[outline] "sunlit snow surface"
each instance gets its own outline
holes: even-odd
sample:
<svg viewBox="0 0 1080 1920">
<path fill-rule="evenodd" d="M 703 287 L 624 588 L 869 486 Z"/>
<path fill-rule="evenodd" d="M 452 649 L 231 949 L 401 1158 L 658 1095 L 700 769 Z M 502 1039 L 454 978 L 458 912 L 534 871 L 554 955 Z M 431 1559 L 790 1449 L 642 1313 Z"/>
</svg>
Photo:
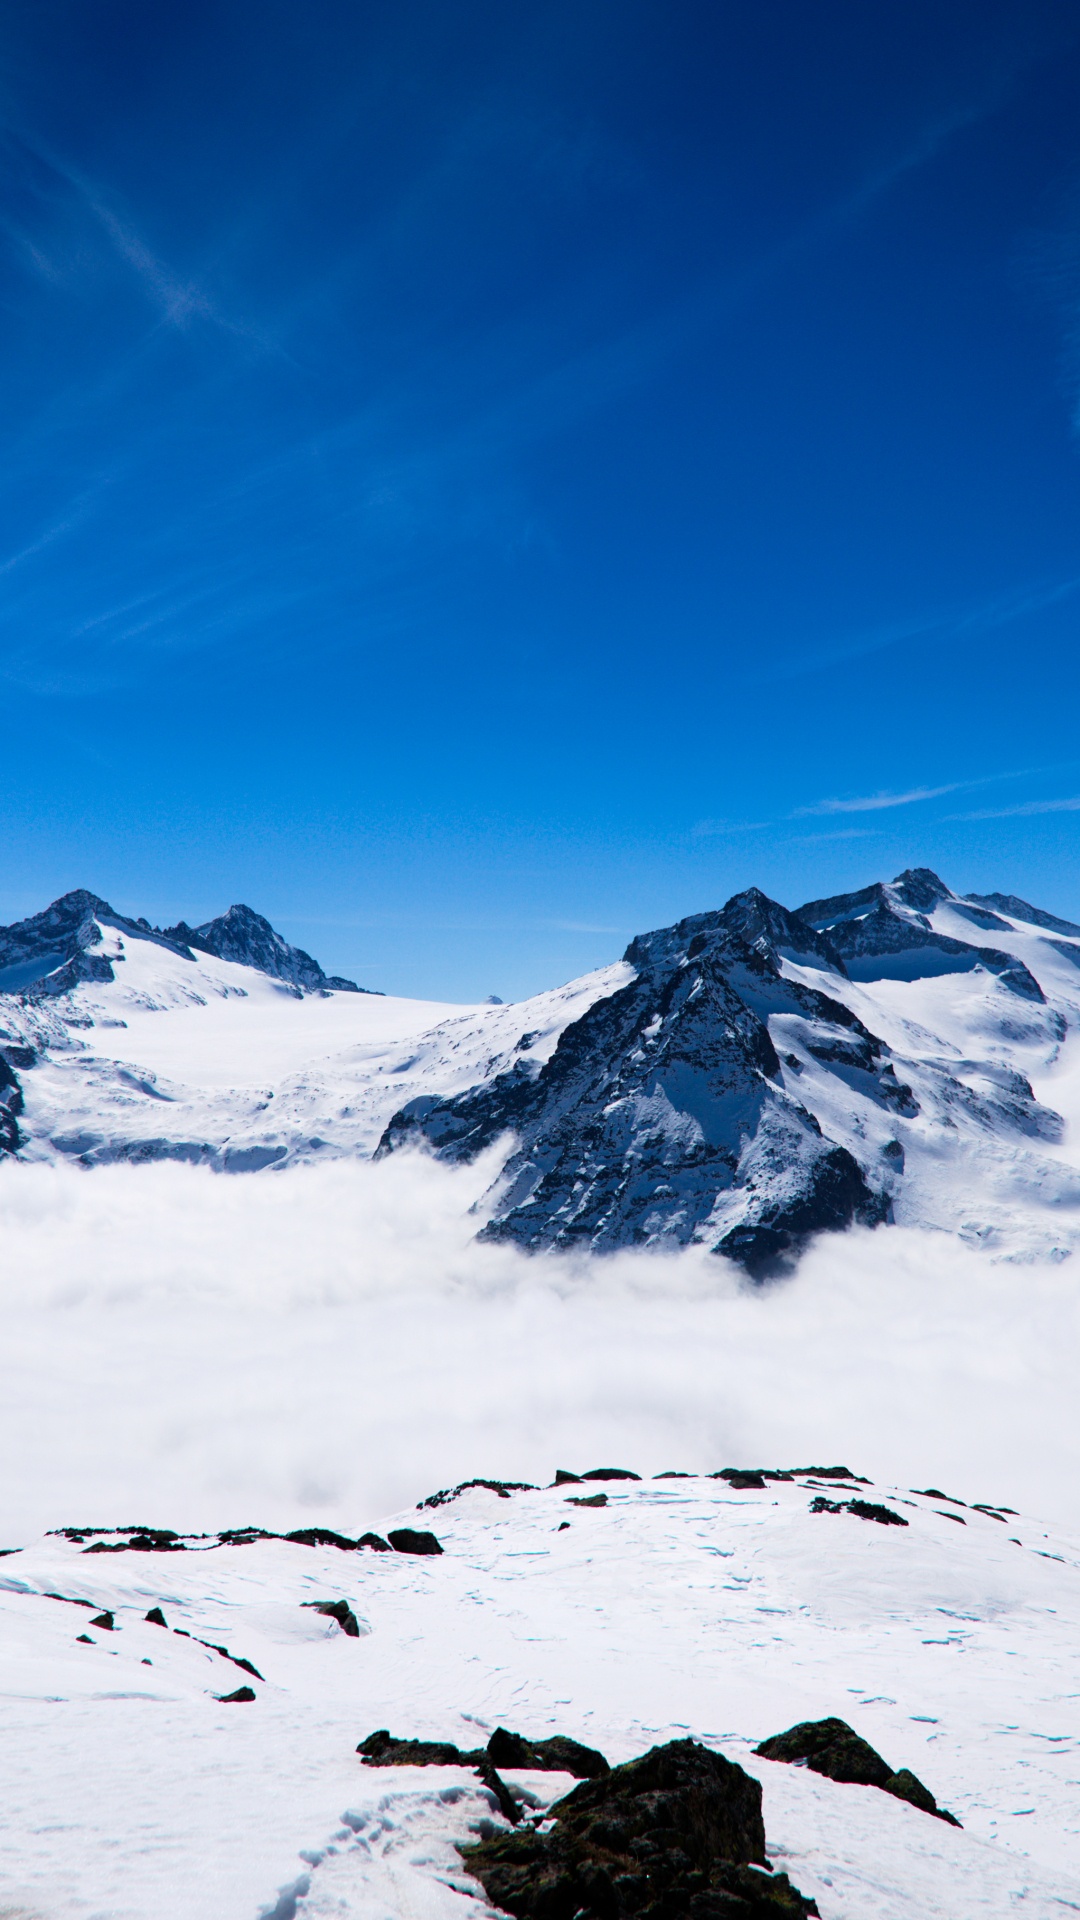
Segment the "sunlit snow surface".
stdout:
<svg viewBox="0 0 1080 1920">
<path fill-rule="evenodd" d="M 375 1726 L 475 1746 L 499 1723 L 536 1735 L 567 1730 L 621 1760 L 690 1731 L 761 1777 L 770 1856 L 835 1920 L 1056 1914 L 1080 1909 L 1077 1649 L 1078 1547 L 1022 1519 L 998 1519 L 899 1489 L 877 1489 L 910 1523 L 906 1530 L 808 1510 L 816 1486 L 809 1480 L 743 1494 L 708 1479 L 611 1485 L 602 1511 L 569 1506 L 566 1487 L 501 1499 L 480 1490 L 430 1514 L 446 1549 L 437 1560 L 266 1542 L 185 1554 L 88 1555 L 69 1542 L 47 1538 L 6 1559 L 1 1570 L 4 1872 L 8 1900 L 18 1913 L 205 1920 L 205 1916 L 469 1916 L 480 1906 L 451 1844 L 493 1810 L 476 1776 L 462 1769 L 363 1770 L 353 1748 Z M 896 1765 L 909 1765 L 965 1824 L 962 1833 L 884 1795 L 753 1758 L 752 1745 L 795 1720 L 834 1713 L 849 1720 Z M 173 1627 L 225 1646 L 259 1668 L 254 1704 L 217 1704 L 246 1674 Z M 302 1602 L 347 1597 L 363 1630 L 352 1640 Z M 509 1775 L 543 1802 L 573 1785 L 565 1776 Z M 88 1600 L 114 1614 L 114 1632 L 88 1626 L 90 1611 L 47 1593 Z M 144 1622 L 151 1605 L 162 1608 L 168 1629 Z"/>
<path fill-rule="evenodd" d="M 791 969 L 842 998 L 889 1044 L 923 1111 L 910 1119 L 880 1112 L 806 1055 L 790 1087 L 863 1161 L 899 1134 L 907 1156 L 892 1228 L 819 1238 L 787 1281 L 759 1290 L 704 1251 L 537 1258 L 474 1240 L 503 1149 L 464 1169 L 408 1153 L 367 1160 L 391 1112 L 418 1093 L 458 1091 L 512 1063 L 523 1033 L 543 1059 L 566 1024 L 629 977 L 622 964 L 516 1007 L 460 1008 L 337 993 L 299 997 L 266 977 L 201 955 L 192 963 L 113 929 L 117 978 L 40 1006 L 5 1000 L 2 1023 L 45 1051 L 23 1079 L 25 1153 L 0 1169 L 0 1456 L 5 1466 L 0 1568 L 0 1920 L 445 1920 L 478 1912 L 452 1843 L 492 1809 L 470 1773 L 362 1770 L 353 1749 L 375 1727 L 476 1745 L 494 1725 L 583 1737 L 618 1761 L 689 1730 L 762 1776 L 770 1854 L 833 1920 L 936 1920 L 1080 1912 L 1079 1306 L 1070 1255 L 1080 1236 L 1080 968 L 1028 929 L 992 936 L 1031 966 L 1051 1004 L 1024 1003 L 983 972 L 865 985 Z M 88 1555 L 45 1531 L 60 1524 L 389 1528 L 394 1514 L 437 1530 L 447 1552 L 429 1560 L 270 1543 L 186 1554 Z M 896 1766 L 909 1765 L 965 1823 L 959 1833 L 886 1796 L 752 1759 L 752 1744 L 803 1717 L 843 1716 Z M 652 1481 L 653 1473 L 847 1461 L 911 1524 L 904 1530 L 810 1511 L 808 1483 L 737 1494 L 713 1480 Z M 599 1511 L 568 1507 L 563 1488 L 499 1500 L 483 1491 L 416 1517 L 416 1499 L 474 1474 L 530 1481 L 606 1463 L 639 1470 Z M 1000 1120 L 1016 1072 L 1065 1126 L 1025 1137 Z M 217 1704 L 246 1674 L 202 1646 L 143 1621 L 156 1604 L 170 1621 L 255 1663 L 255 1703 Z M 353 1640 L 300 1603 L 344 1596 L 367 1631 Z M 159 1142 L 188 1143 L 204 1164 L 111 1165 Z M 1019 1509 L 1004 1521 L 909 1492 L 926 1486 Z M 88 1628 L 90 1613 L 48 1592 L 113 1609 L 117 1632 Z M 230 1180 L 217 1173 L 274 1154 L 278 1170 Z M 528 1776 L 538 1800 L 567 1788 L 562 1777 Z"/>
</svg>

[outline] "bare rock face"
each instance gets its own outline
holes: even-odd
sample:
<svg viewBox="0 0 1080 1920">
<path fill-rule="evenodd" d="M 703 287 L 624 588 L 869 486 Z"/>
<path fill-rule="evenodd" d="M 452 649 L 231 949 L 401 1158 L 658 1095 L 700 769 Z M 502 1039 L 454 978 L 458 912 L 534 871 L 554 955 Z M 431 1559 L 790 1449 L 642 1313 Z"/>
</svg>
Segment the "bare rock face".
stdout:
<svg viewBox="0 0 1080 1920">
<path fill-rule="evenodd" d="M 528 1248 L 579 1247 L 600 1251 L 634 1245 L 681 1245 L 697 1239 L 737 1260 L 758 1277 L 775 1270 L 816 1231 L 887 1218 L 888 1204 L 847 1148 L 826 1137 L 818 1121 L 782 1084 L 781 1065 L 766 1023 L 771 1013 L 790 1012 L 808 1023 L 812 1052 L 836 1062 L 881 1104 L 902 1112 L 918 1111 L 909 1091 L 897 1080 L 888 1051 L 842 1003 L 783 974 L 782 959 L 792 955 L 842 974 L 844 964 L 816 931 L 755 890 L 735 897 L 722 912 L 700 915 L 632 941 L 624 956 L 637 976 L 566 1029 L 546 1064 L 522 1060 L 493 1080 L 450 1100 L 420 1098 L 392 1117 L 377 1152 L 423 1138 L 444 1159 L 467 1162 L 508 1131 L 518 1136 L 499 1204 L 483 1237 L 513 1240 Z"/>
<path fill-rule="evenodd" d="M 951 905 L 955 914 L 984 930 L 1009 930 L 1006 922 L 985 908 L 986 900 L 962 901 L 928 868 L 908 869 L 889 884 L 878 883 L 854 893 L 808 902 L 796 914 L 830 943 L 842 957 L 850 978 L 862 981 L 886 979 L 913 980 L 950 972 L 968 972 L 979 966 L 998 976 L 1003 985 L 1023 998 L 1043 1002 L 1044 996 L 1035 978 L 1017 957 L 991 947 L 962 941 L 933 929 L 928 916 L 942 903 Z M 1070 931 L 1069 923 L 1060 922 L 1057 930 Z M 985 898 L 996 902 L 1006 897 L 994 895 Z"/>
<path fill-rule="evenodd" d="M 838 1782 L 872 1786 L 903 1800 L 952 1825 L 961 1825 L 954 1815 L 938 1807 L 935 1797 L 909 1769 L 894 1771 L 870 1744 L 839 1718 L 830 1717 L 820 1721 L 799 1724 L 761 1743 L 755 1751 L 763 1758 L 795 1764 L 804 1764 L 812 1771 Z"/>
<path fill-rule="evenodd" d="M 494 1906 L 523 1920 L 616 1920 L 628 1915 L 648 1920 L 798 1920 L 819 1911 L 782 1873 L 767 1871 L 761 1788 L 744 1770 L 689 1738 L 654 1748 L 640 1758 L 581 1785 L 553 1807 L 554 1827 L 544 1833 L 523 1826 L 461 1849 L 468 1871 L 480 1881 Z"/>
<path fill-rule="evenodd" d="M 224 914 L 193 929 L 182 922 L 168 931 L 166 937 L 224 960 L 253 967 L 267 975 L 307 991 L 331 990 L 362 991 L 355 982 L 336 976 L 326 976 L 320 965 L 306 951 L 290 946 L 265 918 L 246 905 L 234 904 Z"/>
</svg>

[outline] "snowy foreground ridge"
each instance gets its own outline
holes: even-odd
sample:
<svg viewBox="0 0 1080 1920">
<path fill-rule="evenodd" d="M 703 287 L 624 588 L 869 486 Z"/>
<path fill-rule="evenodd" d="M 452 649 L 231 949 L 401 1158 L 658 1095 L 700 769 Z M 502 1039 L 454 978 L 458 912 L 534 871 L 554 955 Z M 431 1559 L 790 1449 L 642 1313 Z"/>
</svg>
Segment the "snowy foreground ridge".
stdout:
<svg viewBox="0 0 1080 1920">
<path fill-rule="evenodd" d="M 510 1829 L 499 1794 L 533 1821 L 576 1785 L 571 1775 L 506 1766 L 487 1783 L 470 1764 L 365 1766 L 355 1749 L 376 1730 L 475 1751 L 501 1726 L 535 1741 L 569 1735 L 621 1764 L 666 1741 L 693 1738 L 760 1780 L 768 1860 L 829 1920 L 999 1920 L 1080 1913 L 1076 1648 L 1080 1622 L 1080 1546 L 1006 1510 L 849 1479 L 843 1467 L 761 1475 L 600 1479 L 508 1493 L 480 1483 L 385 1524 L 435 1533 L 443 1552 L 389 1551 L 324 1537 L 178 1536 L 81 1528 L 7 1553 L 0 1571 L 4 1705 L 0 1911 L 27 1920 L 390 1920 L 465 1920 L 491 1911 L 456 1847 Z M 757 1756 L 755 1747 L 795 1722 L 841 1718 L 896 1769 L 909 1769 L 962 1824 L 955 1827 L 881 1790 Z M 738 1916 L 741 1907 L 704 1906 L 701 1915 Z"/>
<path fill-rule="evenodd" d="M 361 993 L 285 942 L 251 909 L 238 907 L 202 927 L 159 930 L 119 916 L 93 894 L 71 893 L 42 914 L 0 932 L 0 1145 L 20 1159 L 96 1165 L 170 1159 L 232 1171 L 279 1169 L 304 1161 L 422 1148 L 452 1162 L 499 1150 L 501 1170 L 482 1207 L 484 1234 L 532 1249 L 707 1245 L 766 1275 L 818 1230 L 891 1221 L 946 1230 L 1008 1258 L 1062 1258 L 1080 1235 L 1080 928 L 1005 894 L 960 898 L 927 869 L 914 869 L 892 882 L 788 911 L 754 889 L 675 926 L 635 938 L 620 963 L 514 1006 L 454 1007 Z"/>
</svg>

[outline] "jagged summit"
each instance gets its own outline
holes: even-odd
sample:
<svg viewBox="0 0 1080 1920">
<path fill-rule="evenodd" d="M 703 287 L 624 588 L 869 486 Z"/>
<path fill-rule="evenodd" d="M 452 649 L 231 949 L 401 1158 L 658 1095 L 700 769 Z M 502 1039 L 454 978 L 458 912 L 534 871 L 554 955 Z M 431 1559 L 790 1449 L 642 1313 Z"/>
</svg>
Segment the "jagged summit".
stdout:
<svg viewBox="0 0 1080 1920">
<path fill-rule="evenodd" d="M 485 1235 L 532 1249 L 706 1246 L 767 1275 L 819 1230 L 896 1220 L 955 1232 L 1018 1258 L 1080 1246 L 1080 1149 L 1073 1153 L 1066 1120 L 1080 1115 L 1071 1050 L 1080 1043 L 1080 932 L 1012 895 L 959 896 L 932 870 L 916 866 L 888 880 L 791 910 L 751 887 L 717 907 L 634 937 L 621 961 L 520 1004 L 454 1008 L 325 991 L 342 986 L 245 904 L 193 927 L 184 921 L 163 930 L 122 916 L 89 890 L 76 890 L 0 935 L 0 1154 L 82 1163 L 176 1159 L 236 1172 L 415 1146 L 457 1163 L 490 1151 L 497 1174 L 477 1209 Z"/>
<path fill-rule="evenodd" d="M 796 910 L 797 917 L 823 934 L 843 958 L 849 977 L 859 981 L 893 979 L 910 981 L 981 967 L 1000 976 L 1003 984 L 1022 997 L 1042 1001 L 1042 992 L 1032 973 L 1015 955 L 951 935 L 933 927 L 929 916 L 942 905 L 949 907 L 952 917 L 985 930 L 997 928 L 1008 931 L 1007 924 L 956 895 L 928 868 L 907 869 L 891 883 L 877 883 L 855 892 L 809 902 Z"/>
<path fill-rule="evenodd" d="M 268 975 L 309 991 L 324 989 L 355 992 L 362 991 L 353 981 L 336 976 L 326 976 L 319 964 L 306 952 L 287 943 L 265 918 L 244 904 L 234 904 L 223 914 L 193 929 L 182 921 L 166 931 L 165 937 L 178 943 L 232 962 L 251 966 Z"/>
<path fill-rule="evenodd" d="M 249 966 L 304 990 L 365 991 L 349 980 L 327 976 L 310 955 L 289 945 L 262 916 L 245 906 L 232 906 L 226 914 L 193 930 L 182 921 L 172 928 L 156 929 L 145 918 L 134 919 L 117 913 L 107 901 L 86 889 L 75 889 L 61 896 L 40 913 L 0 929 L 0 993 L 18 993 L 34 999 L 58 998 L 83 983 L 113 981 L 115 963 L 124 957 L 122 943 L 106 942 L 103 929 L 160 946 L 190 961 L 194 949 Z"/>
</svg>

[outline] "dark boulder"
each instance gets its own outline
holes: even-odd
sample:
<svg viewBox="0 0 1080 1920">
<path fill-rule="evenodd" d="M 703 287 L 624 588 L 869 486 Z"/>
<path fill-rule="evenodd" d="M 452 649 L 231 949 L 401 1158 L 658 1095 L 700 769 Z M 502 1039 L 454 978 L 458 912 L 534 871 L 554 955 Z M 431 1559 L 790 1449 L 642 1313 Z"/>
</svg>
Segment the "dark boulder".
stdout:
<svg viewBox="0 0 1080 1920">
<path fill-rule="evenodd" d="M 537 1490 L 532 1483 L 515 1483 L 483 1478 L 474 1478 L 447 1489 L 442 1489 L 418 1503 L 418 1510 L 440 1507 L 456 1499 L 465 1492 L 474 1489 L 484 1489 L 492 1492 L 501 1498 L 509 1498 L 514 1492 Z"/>
<path fill-rule="evenodd" d="M 952 1825 L 961 1825 L 955 1816 L 938 1807 L 933 1795 L 907 1768 L 895 1772 L 870 1744 L 839 1718 L 830 1717 L 820 1721 L 801 1723 L 761 1743 L 754 1751 L 763 1758 L 794 1764 L 804 1764 L 812 1771 L 838 1782 L 871 1786 L 898 1797 Z"/>
<path fill-rule="evenodd" d="M 380 1729 L 367 1736 L 356 1748 L 363 1763 L 370 1766 L 443 1766 L 452 1765 L 477 1766 L 489 1757 L 482 1749 L 461 1751 L 454 1743 L 405 1739 L 394 1736 L 386 1729 Z"/>
<path fill-rule="evenodd" d="M 444 1550 L 435 1535 L 428 1531 L 405 1528 L 390 1530 L 387 1536 L 391 1547 L 399 1553 L 426 1555 L 441 1555 Z"/>
<path fill-rule="evenodd" d="M 343 1599 L 334 1600 L 301 1602 L 301 1604 L 335 1621 L 348 1637 L 360 1637 L 360 1629 L 356 1618 L 347 1601 Z"/>
<path fill-rule="evenodd" d="M 565 1736 L 554 1736 L 530 1742 L 519 1734 L 500 1727 L 491 1736 L 487 1745 L 487 1753 L 495 1766 L 506 1769 L 526 1769 L 567 1772 L 580 1779 L 600 1778 L 610 1772 L 609 1764 L 603 1754 Z"/>
<path fill-rule="evenodd" d="M 524 1828 L 461 1848 L 468 1871 L 480 1881 L 493 1905 L 521 1920 L 616 1920 L 632 1915 L 654 1920 L 779 1920 L 817 1914 L 816 1904 L 800 1895 L 785 1875 L 766 1871 L 760 1785 L 736 1765 L 688 1738 L 661 1746 L 598 1779 L 588 1780 L 552 1808 L 556 1824 L 547 1832 Z"/>
<path fill-rule="evenodd" d="M 810 1509 L 811 1514 L 848 1512 L 864 1520 L 876 1522 L 880 1524 L 906 1527 L 910 1524 L 905 1518 L 883 1504 L 854 1499 L 846 1502 L 837 1502 L 820 1495 L 811 1500 Z"/>
</svg>

